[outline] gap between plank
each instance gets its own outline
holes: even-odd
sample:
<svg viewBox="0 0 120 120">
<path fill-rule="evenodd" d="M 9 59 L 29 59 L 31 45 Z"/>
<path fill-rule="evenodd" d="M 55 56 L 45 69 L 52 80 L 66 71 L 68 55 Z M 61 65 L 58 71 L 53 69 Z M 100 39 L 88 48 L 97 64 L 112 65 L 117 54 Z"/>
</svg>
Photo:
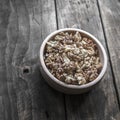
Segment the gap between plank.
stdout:
<svg viewBox="0 0 120 120">
<path fill-rule="evenodd" d="M 66 97 L 65 99 L 66 95 L 64 94 L 63 93 L 64 105 L 65 115 L 65 119 L 68 120 L 67 117 L 67 111 L 66 106 L 67 108 L 66 101 Z"/>
<path fill-rule="evenodd" d="M 99 2 L 100 1 L 96 0 L 97 2 L 98 9 L 101 23 L 102 27 L 105 40 L 105 42 L 108 54 L 108 59 L 110 63 L 111 72 L 113 77 L 113 82 L 115 90 L 118 103 L 119 109 L 120 111 L 120 101 L 117 87 L 115 80 L 115 77 L 113 69 L 112 62 L 110 57 L 110 53 L 107 41 L 106 33 L 104 27 L 105 29 L 104 25 L 101 13 L 100 4 L 99 6 Z"/>
<path fill-rule="evenodd" d="M 57 7 L 57 5 L 56 0 L 54 0 L 55 7 L 55 11 L 56 21 L 57 31 L 59 29 L 58 20 Z M 63 98 L 64 106 L 65 115 L 65 119 L 67 120 L 67 114 L 66 103 L 65 96 L 67 95 L 63 94 Z"/>
<path fill-rule="evenodd" d="M 56 0 L 54 0 L 55 7 L 55 11 L 56 21 L 57 31 L 59 27 L 58 24 L 58 18 L 57 9 L 57 5 Z"/>
</svg>

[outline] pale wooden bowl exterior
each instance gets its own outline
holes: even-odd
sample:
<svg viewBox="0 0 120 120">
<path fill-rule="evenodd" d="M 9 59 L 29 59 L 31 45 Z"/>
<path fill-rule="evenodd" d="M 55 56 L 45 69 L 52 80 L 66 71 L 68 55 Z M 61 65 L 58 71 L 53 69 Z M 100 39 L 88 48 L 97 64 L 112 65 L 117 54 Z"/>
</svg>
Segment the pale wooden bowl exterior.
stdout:
<svg viewBox="0 0 120 120">
<path fill-rule="evenodd" d="M 87 92 L 90 90 L 101 81 L 106 71 L 107 67 L 107 56 L 105 50 L 102 45 L 94 36 L 87 32 L 80 29 L 70 28 L 67 28 L 63 29 L 57 30 L 49 35 L 43 42 L 40 48 L 40 70 L 42 74 L 42 75 L 48 84 L 52 87 L 59 91 L 60 91 L 64 93 L 71 94 L 79 94 Z M 100 59 L 102 63 L 103 67 L 98 77 L 93 81 L 84 85 L 73 85 L 67 84 L 63 82 L 62 82 L 53 76 L 48 70 L 44 62 L 43 56 L 44 54 L 44 48 L 46 44 L 46 43 L 49 39 L 55 35 L 60 32 L 64 31 L 62 32 L 66 31 L 70 32 L 75 31 L 79 31 L 81 34 L 86 36 L 89 37 L 94 40 L 97 45 L 97 46 L 99 50 L 100 55 Z"/>
</svg>

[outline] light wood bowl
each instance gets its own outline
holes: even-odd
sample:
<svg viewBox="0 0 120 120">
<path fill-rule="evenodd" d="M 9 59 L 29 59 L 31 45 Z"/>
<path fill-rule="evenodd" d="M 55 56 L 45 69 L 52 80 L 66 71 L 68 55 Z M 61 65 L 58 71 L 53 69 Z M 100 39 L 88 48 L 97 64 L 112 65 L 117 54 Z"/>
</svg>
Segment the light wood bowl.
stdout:
<svg viewBox="0 0 120 120">
<path fill-rule="evenodd" d="M 40 58 L 40 70 L 42 74 L 42 75 L 47 83 L 52 87 L 55 89 L 64 93 L 71 94 L 79 94 L 84 93 L 90 90 L 99 83 L 102 79 L 106 71 L 107 67 L 107 56 L 105 50 L 103 46 L 99 41 L 99 40 L 89 33 L 80 29 L 70 28 L 65 28 L 63 29 L 57 30 L 46 37 L 46 38 L 43 42 L 40 48 L 39 56 Z M 96 44 L 98 48 L 100 56 L 100 59 L 103 66 L 101 72 L 100 72 L 98 77 L 94 80 L 93 81 L 83 85 L 75 85 L 67 84 L 59 80 L 52 75 L 47 68 L 44 61 L 44 52 L 46 44 L 47 40 L 48 41 L 54 36 L 60 32 L 64 32 L 65 31 L 70 32 L 74 32 L 78 31 L 79 32 L 83 35 L 85 35 L 87 37 L 91 38 Z"/>
</svg>

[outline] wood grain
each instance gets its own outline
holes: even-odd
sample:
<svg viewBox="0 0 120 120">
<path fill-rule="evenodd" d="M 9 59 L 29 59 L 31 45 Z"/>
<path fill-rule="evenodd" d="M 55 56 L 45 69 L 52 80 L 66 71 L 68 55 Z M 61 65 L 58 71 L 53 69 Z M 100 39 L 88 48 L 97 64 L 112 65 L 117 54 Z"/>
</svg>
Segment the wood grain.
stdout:
<svg viewBox="0 0 120 120">
<path fill-rule="evenodd" d="M 4 108 L 3 103 L 2 96 L 0 96 L 0 120 L 4 120 Z"/>
<path fill-rule="evenodd" d="M 120 98 L 119 77 L 119 57 L 119 39 L 120 28 L 119 24 L 120 20 L 120 4 L 118 0 L 97 0 L 76 0 L 13 0 L 0 0 L 0 120 L 63 120 L 67 119 L 68 120 L 119 120 L 120 116 L 120 111 L 118 103 L 114 86 L 114 80 Z M 42 42 L 47 35 L 58 28 L 63 28 L 67 27 L 74 27 L 81 28 L 91 33 L 97 37 L 101 41 L 106 49 L 106 38 L 108 46 L 111 64 L 108 64 L 108 69 L 106 74 L 103 80 L 95 89 L 88 93 L 81 95 L 64 95 L 61 93 L 54 90 L 45 83 L 43 78 L 39 70 L 39 49 Z M 113 74 L 111 69 L 113 68 Z"/>
<path fill-rule="evenodd" d="M 5 56 L 6 58 L 5 54 L 6 52 L 7 42 L 8 42 L 6 33 L 7 31 L 8 24 L 11 9 L 10 11 L 10 5 L 8 0 L 1 0 L 0 3 L 0 94 L 1 98 L 0 102 L 1 101 L 0 105 L 1 111 L 2 112 L 1 119 L 5 119 L 8 120 L 6 119 L 12 120 L 11 117 L 11 106 L 10 102 L 9 95 L 7 87 L 7 79 L 6 75 L 7 77 L 6 70 L 7 68 L 6 67 Z"/>
<path fill-rule="evenodd" d="M 120 66 L 119 68 L 120 64 L 120 51 L 119 53 L 120 49 L 120 1 L 116 0 L 111 0 L 108 2 L 104 0 L 99 1 L 99 3 L 101 14 L 102 19 L 103 23 L 104 30 L 107 42 L 110 55 L 110 57 L 111 61 L 114 74 L 115 79 L 115 83 L 117 88 L 119 99 L 120 101 Z"/>
<path fill-rule="evenodd" d="M 1 39 L 3 38 L 0 42 L 1 42 L 0 47 L 0 56 L 4 56 L 0 60 L 0 74 L 1 78 L 0 81 L 3 86 L 3 91 L 0 86 L 1 94 L 3 95 L 2 100 L 4 103 L 4 114 L 5 120 L 48 120 L 46 119 L 56 120 L 56 118 L 64 120 L 65 119 L 64 104 L 64 100 L 62 94 L 50 88 L 44 81 L 40 73 L 39 68 L 39 59 L 38 54 L 40 46 L 45 37 L 50 33 L 56 29 L 55 9 L 53 0 L 45 0 L 47 1 L 41 0 L 11 0 L 10 2 L 3 4 L 4 8 L 7 4 L 7 10 L 4 10 L 0 13 L 3 14 L 0 19 L 0 20 L 4 20 L 4 26 L 0 28 Z M 2 33 L 4 28 L 4 34 Z M 0 105 L 1 107 L 1 102 Z"/>
<path fill-rule="evenodd" d="M 95 89 L 88 93 L 83 95 L 65 95 L 66 105 L 67 119 L 70 120 L 114 120 L 112 119 L 118 120 L 120 117 L 120 113 L 118 103 L 114 86 L 113 81 L 113 77 L 111 71 L 111 67 L 109 63 L 108 66 L 107 72 L 103 80 Z M 56 0 L 57 15 L 58 19 L 58 24 L 59 28 L 70 27 L 74 26 L 75 27 L 83 29 L 89 32 L 94 35 L 101 41 L 105 48 L 106 48 L 106 46 L 103 32 L 101 22 L 97 4 L 98 3 L 94 0 L 73 0 L 75 1 L 69 0 Z"/>
</svg>

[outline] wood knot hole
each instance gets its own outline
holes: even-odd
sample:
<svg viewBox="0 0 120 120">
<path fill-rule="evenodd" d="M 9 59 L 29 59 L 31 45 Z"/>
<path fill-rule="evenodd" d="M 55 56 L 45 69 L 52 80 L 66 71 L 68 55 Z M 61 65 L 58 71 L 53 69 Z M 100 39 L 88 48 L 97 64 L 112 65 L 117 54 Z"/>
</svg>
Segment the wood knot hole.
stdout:
<svg viewBox="0 0 120 120">
<path fill-rule="evenodd" d="M 23 74 L 29 74 L 30 72 L 30 67 L 26 66 L 23 68 Z"/>
</svg>

